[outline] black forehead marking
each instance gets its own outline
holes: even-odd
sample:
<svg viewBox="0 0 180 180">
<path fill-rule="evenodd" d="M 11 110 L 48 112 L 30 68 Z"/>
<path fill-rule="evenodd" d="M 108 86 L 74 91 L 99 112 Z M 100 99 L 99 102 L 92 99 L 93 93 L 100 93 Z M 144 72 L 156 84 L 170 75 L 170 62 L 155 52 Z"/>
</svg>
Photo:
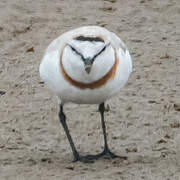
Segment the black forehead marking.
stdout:
<svg viewBox="0 0 180 180">
<path fill-rule="evenodd" d="M 83 36 L 79 36 L 73 39 L 76 39 L 74 40 L 83 41 L 87 41 L 94 42 L 92 41 L 99 42 L 103 42 L 104 44 L 104 40 L 102 38 L 98 37 L 89 37 Z"/>
</svg>

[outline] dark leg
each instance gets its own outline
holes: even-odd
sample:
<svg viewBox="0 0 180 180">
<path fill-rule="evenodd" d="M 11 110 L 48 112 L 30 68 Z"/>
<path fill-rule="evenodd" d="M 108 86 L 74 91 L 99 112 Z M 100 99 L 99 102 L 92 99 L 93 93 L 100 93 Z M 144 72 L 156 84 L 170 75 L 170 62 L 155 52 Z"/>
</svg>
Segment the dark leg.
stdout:
<svg viewBox="0 0 180 180">
<path fill-rule="evenodd" d="M 95 159 L 91 157 L 91 154 L 89 159 L 89 155 L 87 156 L 80 156 L 78 152 L 77 151 L 71 136 L 67 125 L 66 122 L 66 117 L 63 111 L 63 105 L 60 105 L 59 118 L 61 123 L 63 127 L 69 142 L 74 156 L 74 158 L 73 162 L 82 161 L 80 162 L 89 163 L 93 163 L 93 159 Z"/>
<path fill-rule="evenodd" d="M 104 156 L 107 158 L 114 158 L 119 157 L 117 158 L 127 159 L 127 157 L 119 156 L 118 156 L 111 152 L 108 146 L 107 140 L 106 129 L 104 118 L 104 112 L 105 110 L 104 103 L 101 103 L 99 106 L 99 111 L 101 115 L 101 120 L 103 132 L 104 138 L 104 151 L 98 155 L 101 156 L 99 157 Z"/>
<path fill-rule="evenodd" d="M 75 145 L 74 144 L 66 123 L 66 117 L 63 111 L 63 105 L 60 105 L 59 118 L 62 125 L 64 129 L 69 142 L 74 156 L 74 162 L 79 161 L 86 163 L 93 163 L 94 158 L 95 159 L 98 159 L 103 156 L 106 158 L 114 158 L 119 157 L 117 158 L 127 159 L 127 157 L 124 157 L 118 156 L 112 153 L 109 149 L 107 142 L 106 128 L 104 120 L 104 103 L 103 103 L 99 105 L 99 109 L 101 116 L 102 127 L 103 131 L 104 139 L 104 148 L 103 152 L 96 155 L 94 155 L 80 156 L 76 149 Z"/>
<path fill-rule="evenodd" d="M 104 107 L 104 103 L 103 103 L 99 105 L 99 111 L 101 115 L 101 121 L 102 127 L 104 138 L 104 150 L 108 150 L 107 137 L 106 132 L 106 128 L 104 118 L 104 114 L 105 108 Z"/>
<path fill-rule="evenodd" d="M 101 103 L 99 106 L 99 111 L 101 115 L 101 119 L 102 127 L 104 138 L 104 148 L 103 152 L 95 155 L 88 155 L 83 157 L 84 159 L 89 160 L 93 160 L 98 159 L 102 157 L 106 158 L 107 159 L 116 158 L 120 158 L 124 160 L 125 160 L 128 158 L 124 156 L 118 156 L 111 152 L 108 146 L 107 140 L 106 129 L 104 118 L 104 112 L 105 110 L 104 103 Z"/>
<path fill-rule="evenodd" d="M 78 153 L 74 144 L 71 136 L 67 125 L 66 122 L 66 117 L 63 111 L 63 105 L 60 105 L 59 118 L 61 123 L 63 127 L 69 142 L 74 156 L 74 161 L 80 160 L 79 159 L 79 153 Z"/>
</svg>

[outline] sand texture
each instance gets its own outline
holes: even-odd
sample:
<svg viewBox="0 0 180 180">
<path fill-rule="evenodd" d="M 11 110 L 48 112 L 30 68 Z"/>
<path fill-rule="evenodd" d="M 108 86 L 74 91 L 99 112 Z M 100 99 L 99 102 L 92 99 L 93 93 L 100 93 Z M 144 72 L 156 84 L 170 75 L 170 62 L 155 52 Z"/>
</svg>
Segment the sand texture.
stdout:
<svg viewBox="0 0 180 180">
<path fill-rule="evenodd" d="M 180 0 L 50 0 L 0 0 L 0 7 L 0 180 L 112 180 L 180 180 L 180 175 Z M 127 84 L 116 97 L 107 102 L 109 108 L 105 115 L 107 124 L 108 140 L 111 150 L 117 154 L 129 156 L 127 161 L 116 159 L 111 160 L 101 159 L 92 164 L 72 163 L 72 153 L 64 132 L 59 122 L 57 114 L 59 109 L 56 98 L 39 79 L 39 65 L 45 49 L 51 41 L 64 32 L 83 25 L 97 25 L 105 27 L 119 35 L 127 45 L 133 57 L 134 63 L 134 70 Z M 103 138 L 100 121 L 100 116 L 95 105 L 82 105 L 68 104 L 65 108 L 69 127 L 78 150 L 82 154 L 96 153 L 102 151 L 103 145 Z"/>
</svg>

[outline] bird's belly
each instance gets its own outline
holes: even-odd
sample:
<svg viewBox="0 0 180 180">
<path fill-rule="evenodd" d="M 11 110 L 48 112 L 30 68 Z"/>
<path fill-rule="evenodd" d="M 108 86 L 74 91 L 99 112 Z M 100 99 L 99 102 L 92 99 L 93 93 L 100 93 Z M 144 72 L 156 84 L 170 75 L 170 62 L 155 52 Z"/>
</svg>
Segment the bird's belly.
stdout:
<svg viewBox="0 0 180 180">
<path fill-rule="evenodd" d="M 69 89 L 64 92 L 59 94 L 59 98 L 64 102 L 71 102 L 79 104 L 99 104 L 105 101 L 111 97 L 110 94 L 112 94 L 108 91 L 104 89 L 104 91 L 102 88 L 94 90 L 88 89 L 84 90 L 78 89 L 71 90 Z"/>
<path fill-rule="evenodd" d="M 73 86 L 69 84 L 66 84 L 62 90 L 62 86 L 57 89 L 56 93 L 61 101 L 65 103 L 67 102 L 71 102 L 79 104 L 99 104 L 106 101 L 107 100 L 113 96 L 114 96 L 119 92 L 121 87 L 123 86 L 125 82 L 120 81 L 122 80 L 115 79 L 113 80 L 112 80 L 105 85 L 99 88 L 92 89 L 86 88 L 88 89 L 81 89 Z"/>
</svg>

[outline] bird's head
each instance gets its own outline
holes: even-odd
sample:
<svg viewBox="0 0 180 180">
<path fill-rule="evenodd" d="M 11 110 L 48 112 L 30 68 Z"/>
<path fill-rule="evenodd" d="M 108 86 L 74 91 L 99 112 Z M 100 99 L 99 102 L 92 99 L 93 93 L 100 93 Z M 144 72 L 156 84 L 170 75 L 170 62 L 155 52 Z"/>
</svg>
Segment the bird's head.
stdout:
<svg viewBox="0 0 180 180">
<path fill-rule="evenodd" d="M 98 58 L 98 57 L 103 55 L 108 48 L 110 44 L 105 42 L 102 38 L 98 37 L 79 36 L 78 36 L 68 43 L 67 42 L 67 46 L 68 50 L 72 57 L 77 63 L 78 65 L 78 61 L 84 64 L 84 69 L 87 74 L 90 74 L 93 64 Z"/>
</svg>

